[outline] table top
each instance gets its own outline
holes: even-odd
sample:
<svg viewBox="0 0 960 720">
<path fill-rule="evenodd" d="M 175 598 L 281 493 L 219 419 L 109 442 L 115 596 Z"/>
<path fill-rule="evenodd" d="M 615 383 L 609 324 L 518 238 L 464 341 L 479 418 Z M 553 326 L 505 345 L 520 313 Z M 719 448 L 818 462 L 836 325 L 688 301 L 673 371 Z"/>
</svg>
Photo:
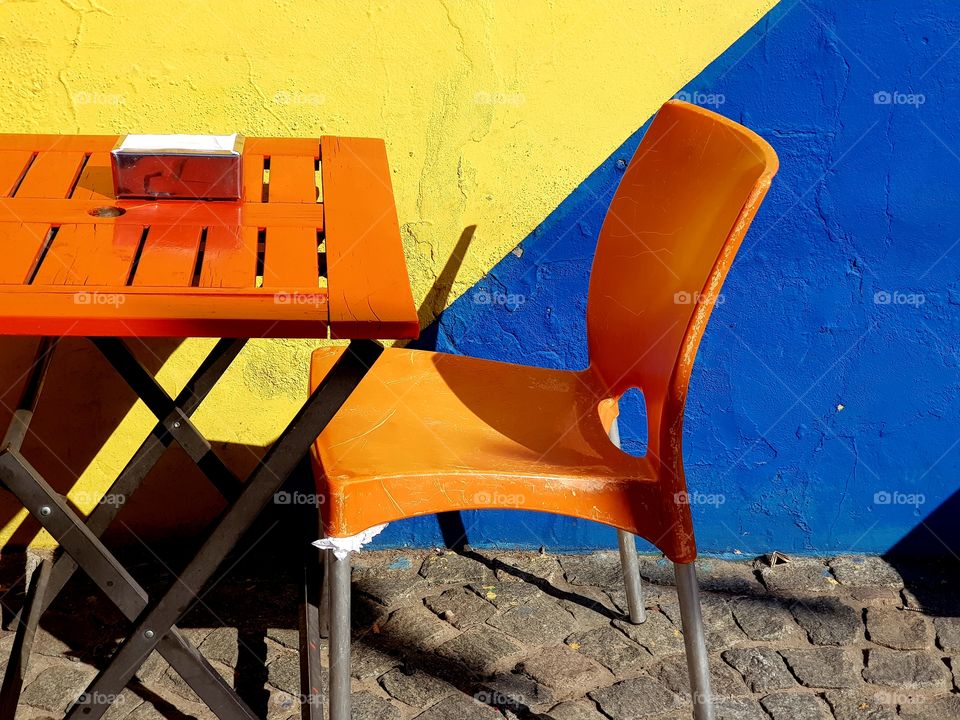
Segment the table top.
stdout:
<svg viewBox="0 0 960 720">
<path fill-rule="evenodd" d="M 385 148 L 383 140 L 326 136 L 316 139 L 246 138 L 243 160 L 243 201 L 117 200 L 114 195 L 109 152 L 119 138 L 111 136 L 0 135 L 0 334 L 69 336 L 272 337 L 351 338 L 416 338 L 419 326 L 405 264 Z"/>
</svg>

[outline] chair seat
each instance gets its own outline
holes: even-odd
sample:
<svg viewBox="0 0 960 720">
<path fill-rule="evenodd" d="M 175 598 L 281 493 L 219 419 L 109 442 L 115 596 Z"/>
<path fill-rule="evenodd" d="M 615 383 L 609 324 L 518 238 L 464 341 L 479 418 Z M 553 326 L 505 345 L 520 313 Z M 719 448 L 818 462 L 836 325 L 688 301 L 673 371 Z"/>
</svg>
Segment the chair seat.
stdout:
<svg viewBox="0 0 960 720">
<path fill-rule="evenodd" d="M 538 510 L 586 518 L 650 537 L 657 513 L 655 470 L 651 461 L 626 454 L 611 443 L 606 433 L 616 413 L 616 402 L 604 397 L 592 373 L 544 369 L 439 353 L 387 348 L 318 439 L 312 451 L 319 492 L 325 498 L 321 508 L 327 536 L 350 536 L 377 524 L 401 518 L 456 509 L 511 508 Z M 345 347 L 316 350 L 311 363 L 311 386 L 319 384 Z"/>
</svg>

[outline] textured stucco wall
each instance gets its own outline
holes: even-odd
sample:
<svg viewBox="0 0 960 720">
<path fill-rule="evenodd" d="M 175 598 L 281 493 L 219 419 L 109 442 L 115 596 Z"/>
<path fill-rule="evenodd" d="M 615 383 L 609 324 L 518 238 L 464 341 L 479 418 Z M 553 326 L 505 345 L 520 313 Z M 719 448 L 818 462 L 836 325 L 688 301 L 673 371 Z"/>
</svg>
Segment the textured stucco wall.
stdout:
<svg viewBox="0 0 960 720">
<path fill-rule="evenodd" d="M 251 135 L 365 134 L 386 137 L 409 267 L 424 323 L 494 266 L 669 97 L 756 22 L 775 0 L 547 3 L 439 2 L 343 3 L 170 0 L 161 4 L 116 0 L 0 3 L 0 132 L 241 132 Z M 37 419 L 38 436 L 26 448 L 43 471 L 84 510 L 89 509 L 147 431 L 151 419 L 107 373 L 102 363 L 81 343 L 71 343 L 55 365 L 49 395 Z M 247 348 L 225 383 L 196 416 L 198 423 L 242 469 L 277 434 L 302 397 L 309 343 L 260 342 Z M 140 531 L 164 534 L 200 523 L 217 504 L 213 495 L 174 455 L 123 517 Z M 171 389 L 179 387 L 210 342 L 152 343 L 138 349 Z M 0 388 L 12 385 L 30 348 L 7 340 L 0 348 Z M 0 541 L 28 542 L 36 530 L 11 503 L 0 507 L 4 524 Z M 477 226 L 454 282 L 440 275 L 467 226 Z"/>
<path fill-rule="evenodd" d="M 781 169 L 733 267 L 702 344 L 686 413 L 684 448 L 699 546 L 706 552 L 755 554 L 775 549 L 800 553 L 960 552 L 958 333 L 960 329 L 960 193 L 960 127 L 956 106 L 960 59 L 960 7 L 955 3 L 924 0 L 900 3 L 785 0 L 686 87 L 682 94 L 743 123 L 767 138 L 780 155 Z M 444 313 L 436 331 L 438 348 L 467 354 L 559 367 L 581 367 L 586 361 L 583 306 L 590 264 L 606 204 L 643 132 L 643 127 L 624 141 L 520 246 Z M 557 517 L 470 514 L 464 518 L 472 544 L 515 543 L 576 548 L 612 545 L 610 529 Z M 432 518 L 392 528 L 385 542 L 404 542 L 438 532 Z M 639 449 L 637 407 L 632 405 L 620 427 L 628 448 Z M 493 295 L 523 297 L 522 304 L 476 302 Z"/>
</svg>

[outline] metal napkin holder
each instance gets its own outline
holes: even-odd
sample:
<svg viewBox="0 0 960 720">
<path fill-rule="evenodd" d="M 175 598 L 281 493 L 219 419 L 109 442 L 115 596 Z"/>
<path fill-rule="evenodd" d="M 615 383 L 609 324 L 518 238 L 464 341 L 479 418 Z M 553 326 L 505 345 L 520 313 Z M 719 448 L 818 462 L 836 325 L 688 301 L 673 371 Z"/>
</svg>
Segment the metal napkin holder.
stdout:
<svg viewBox="0 0 960 720">
<path fill-rule="evenodd" d="M 200 200 L 239 200 L 242 195 L 242 158 L 244 139 L 243 135 L 223 136 L 154 136 L 131 135 L 122 137 L 111 152 L 111 163 L 116 198 L 177 199 Z"/>
</svg>

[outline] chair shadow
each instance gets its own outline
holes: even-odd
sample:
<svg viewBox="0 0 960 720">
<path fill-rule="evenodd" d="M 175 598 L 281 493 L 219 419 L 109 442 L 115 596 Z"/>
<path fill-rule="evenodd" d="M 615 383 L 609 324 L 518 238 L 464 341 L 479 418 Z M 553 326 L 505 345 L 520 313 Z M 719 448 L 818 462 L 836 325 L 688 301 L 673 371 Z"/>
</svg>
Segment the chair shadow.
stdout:
<svg viewBox="0 0 960 720">
<path fill-rule="evenodd" d="M 378 618 L 375 631 L 354 612 L 354 644 L 365 644 L 398 660 L 403 672 L 411 674 L 419 671 L 446 682 L 462 692 L 473 696 L 502 711 L 509 711 L 518 718 L 540 718 L 523 699 L 530 688 L 523 678 L 508 670 L 491 675 L 476 672 L 441 655 L 432 647 L 414 642 L 406 635 L 391 635 L 390 624 L 380 623 L 388 609 L 375 607 L 363 613 L 367 618 Z M 476 561 L 493 571 L 505 572 L 520 581 L 532 584 L 550 597 L 578 604 L 611 620 L 629 622 L 628 614 L 598 603 L 595 599 L 574 591 L 560 587 L 546 579 L 506 563 L 471 550 L 456 553 Z M 701 583 L 701 589 L 706 595 L 705 602 L 712 598 L 728 603 L 739 598 L 788 609 L 797 603 L 817 602 L 819 610 L 828 615 L 839 614 L 843 609 L 833 606 L 831 597 L 814 597 L 768 592 L 759 582 L 753 590 L 731 589 L 725 585 L 715 586 L 708 580 Z M 366 597 L 355 579 L 353 588 L 354 606 L 363 607 L 364 602 L 377 606 L 374 601 Z M 656 585 L 658 592 L 675 588 L 671 585 Z M 439 594 L 448 588 L 440 586 L 430 594 Z M 679 620 L 668 616 L 669 621 L 679 626 Z M 648 590 L 652 579 L 644 578 Z M 755 574 L 759 581 L 759 570 Z"/>
<path fill-rule="evenodd" d="M 437 317 L 446 307 L 458 274 L 477 229 L 477 225 L 470 225 L 464 228 L 454 248 L 441 271 L 436 278 L 417 310 L 421 328 L 421 336 L 417 340 L 396 342 L 396 347 L 408 346 L 412 348 L 434 350 L 436 346 Z"/>
<path fill-rule="evenodd" d="M 306 542 L 300 521 L 291 522 L 291 506 L 272 504 L 256 522 L 205 587 L 203 601 L 196 604 L 178 625 L 189 635 L 200 630 L 236 628 L 238 649 L 233 677 L 238 693 L 259 717 L 268 715 L 270 697 L 264 683 L 277 684 L 266 662 L 271 659 L 266 638 L 276 641 L 283 633 L 292 638 L 299 627 L 298 604 L 303 557 L 297 548 Z M 366 645 L 395 659 L 405 673 L 420 671 L 445 681 L 468 695 L 487 699 L 492 706 L 509 710 L 522 718 L 536 717 L 524 700 L 527 690 L 522 677 L 508 670 L 495 675 L 481 674 L 440 654 L 437 650 L 406 635 L 391 635 L 390 624 L 381 620 L 398 607 L 385 607 L 365 593 L 362 578 L 353 579 L 355 644 Z M 73 650 L 74 657 L 102 669 L 131 626 L 89 580 L 78 573 L 40 625 Z M 132 537 L 118 538 L 120 559 L 154 599 L 169 586 L 200 544 L 203 534 L 148 546 Z M 504 572 L 519 582 L 530 583 L 552 599 L 580 605 L 612 621 L 629 621 L 609 595 L 610 588 L 598 589 L 610 602 L 599 601 L 565 582 L 556 582 L 489 555 L 468 549 L 458 553 L 481 564 L 501 577 Z M 760 582 L 744 587 L 715 582 L 707 573 L 700 584 L 707 602 L 727 602 L 741 598 L 785 608 L 811 600 L 811 596 L 769 592 Z M 159 697 L 139 679 L 129 689 L 141 699 L 153 703 L 164 717 L 176 720 L 186 716 L 182 710 Z M 660 604 L 673 589 L 664 578 L 647 576 L 645 585 Z M 816 596 L 819 611 L 828 614 L 842 611 L 825 596 Z M 300 488 L 313 479 L 302 473 L 289 481 L 288 489 Z M 458 583 L 425 588 L 424 595 L 437 595 Z M 82 612 L 90 623 L 77 623 L 75 619 Z M 121 532 L 133 533 L 129 525 L 120 524 Z M 289 640 L 283 644 L 292 651 L 297 646 Z M 400 605 L 423 602 L 420 596 Z"/>
<path fill-rule="evenodd" d="M 922 609 L 939 616 L 960 617 L 960 595 L 957 591 L 957 583 L 960 576 L 960 524 L 956 521 L 960 513 L 960 490 L 957 490 L 914 527 L 883 556 L 898 572 L 904 581 L 905 591 L 911 596 L 910 600 Z"/>
</svg>

